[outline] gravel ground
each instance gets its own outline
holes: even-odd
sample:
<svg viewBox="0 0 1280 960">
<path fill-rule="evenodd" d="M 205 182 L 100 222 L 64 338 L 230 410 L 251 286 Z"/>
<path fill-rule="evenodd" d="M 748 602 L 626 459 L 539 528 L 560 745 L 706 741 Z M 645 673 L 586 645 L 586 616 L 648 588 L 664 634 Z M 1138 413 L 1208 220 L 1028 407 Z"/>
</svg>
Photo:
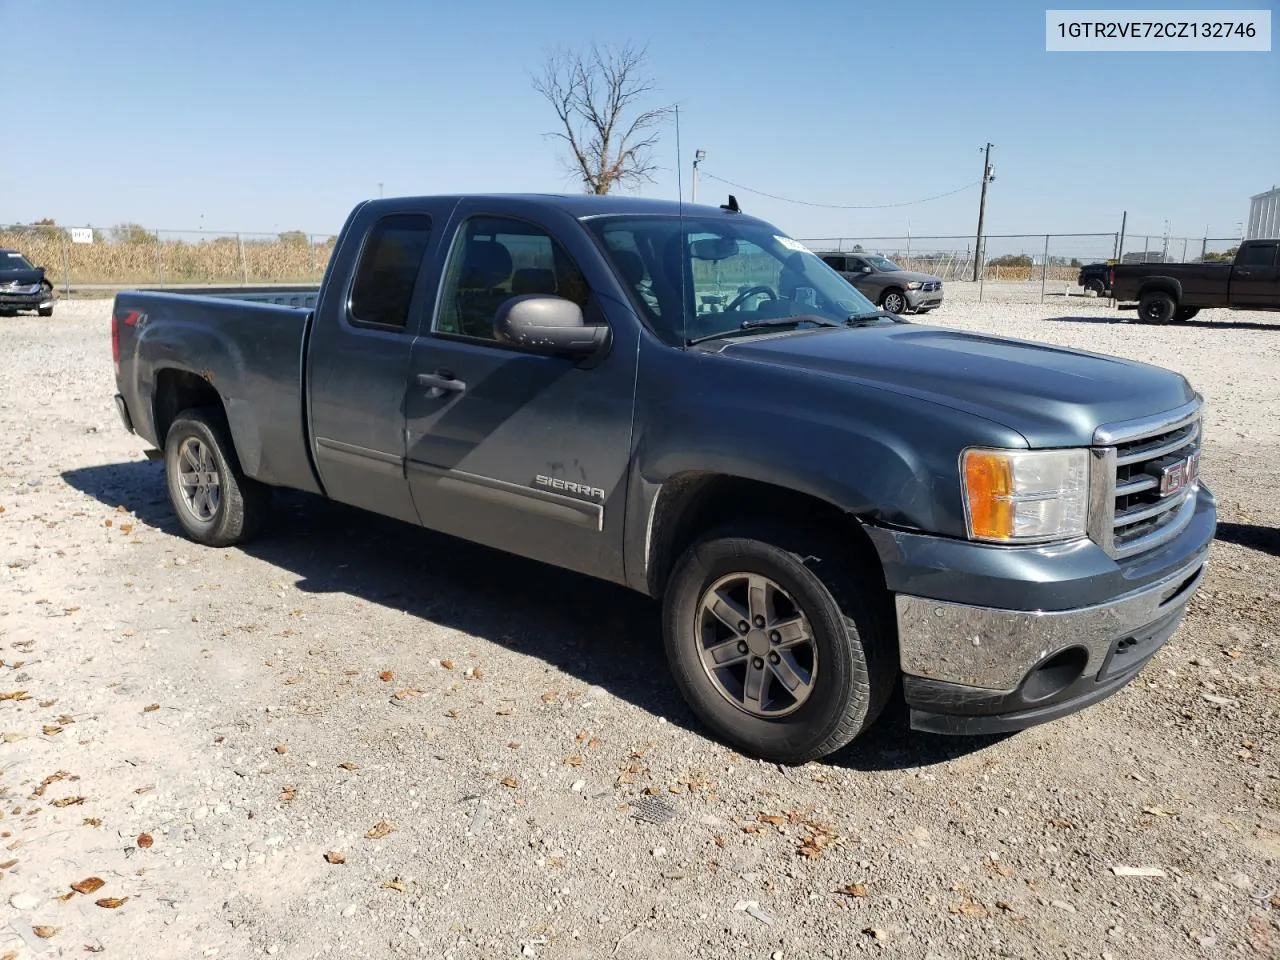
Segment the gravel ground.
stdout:
<svg viewBox="0 0 1280 960">
<path fill-rule="evenodd" d="M 242 957 L 246 956 L 668 958 L 1275 957 L 1280 946 L 1280 672 L 1276 664 L 1280 561 L 1280 317 L 1210 312 L 1176 328 L 1125 324 L 1095 300 L 1073 297 L 1026 305 L 958 286 L 932 321 L 1151 360 L 1182 370 L 1208 398 L 1205 477 L 1220 498 L 1222 522 L 1210 574 L 1182 629 L 1134 685 L 1081 714 L 1007 738 L 958 740 L 906 733 L 900 706 L 870 736 L 828 762 L 788 770 L 743 758 L 706 737 L 672 691 L 661 653 L 657 609 L 634 594 L 299 495 L 282 496 L 272 534 L 244 549 L 204 550 L 176 534 L 158 467 L 120 427 L 113 410 L 106 301 L 61 302 L 54 320 L 0 319 L 0 733 L 0 956 Z M 663 800 L 675 817 L 653 824 L 632 816 L 644 794 Z M 1120 867 L 1157 868 L 1158 876 L 1117 876 Z"/>
</svg>

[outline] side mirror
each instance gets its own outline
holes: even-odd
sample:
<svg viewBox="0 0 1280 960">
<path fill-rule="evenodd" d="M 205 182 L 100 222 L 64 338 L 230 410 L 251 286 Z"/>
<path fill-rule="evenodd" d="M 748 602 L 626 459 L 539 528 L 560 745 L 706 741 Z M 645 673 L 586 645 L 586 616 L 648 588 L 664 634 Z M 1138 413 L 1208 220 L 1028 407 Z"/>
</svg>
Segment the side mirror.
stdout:
<svg viewBox="0 0 1280 960">
<path fill-rule="evenodd" d="M 513 296 L 501 304 L 494 319 L 495 338 L 500 342 L 535 351 L 585 357 L 595 353 L 608 342 L 610 331 L 607 325 L 586 325 L 581 308 L 572 301 L 556 296 L 541 294 Z"/>
<path fill-rule="evenodd" d="M 865 266 L 861 267 L 859 272 L 863 274 L 869 274 L 873 272 L 872 267 L 863 265 Z"/>
</svg>

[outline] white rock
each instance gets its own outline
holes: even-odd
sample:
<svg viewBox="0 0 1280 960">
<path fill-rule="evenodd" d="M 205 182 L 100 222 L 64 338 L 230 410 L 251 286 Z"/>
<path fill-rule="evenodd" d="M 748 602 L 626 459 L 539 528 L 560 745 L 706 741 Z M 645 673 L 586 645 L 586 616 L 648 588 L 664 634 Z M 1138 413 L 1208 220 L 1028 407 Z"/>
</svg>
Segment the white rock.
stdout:
<svg viewBox="0 0 1280 960">
<path fill-rule="evenodd" d="M 341 915 L 345 918 L 353 917 L 357 910 L 357 906 L 353 903 L 349 903 L 342 911 Z"/>
<path fill-rule="evenodd" d="M 574 792 L 581 792 L 585 788 L 586 782 L 582 779 L 578 779 L 573 782 L 571 789 Z"/>
<path fill-rule="evenodd" d="M 655 859 L 662 859 L 666 857 L 668 851 L 663 847 L 656 847 L 651 851 L 652 855 Z"/>
<path fill-rule="evenodd" d="M 9 902 L 12 907 L 17 910 L 24 911 L 32 910 L 38 905 L 39 901 L 35 896 L 27 893 L 16 893 L 10 897 Z"/>
</svg>

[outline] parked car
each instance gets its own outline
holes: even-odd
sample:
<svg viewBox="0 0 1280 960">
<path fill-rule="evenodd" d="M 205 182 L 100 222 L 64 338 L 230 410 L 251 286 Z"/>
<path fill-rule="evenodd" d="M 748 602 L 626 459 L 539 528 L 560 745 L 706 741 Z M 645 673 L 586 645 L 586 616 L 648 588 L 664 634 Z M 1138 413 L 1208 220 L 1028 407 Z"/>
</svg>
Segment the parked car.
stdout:
<svg viewBox="0 0 1280 960">
<path fill-rule="evenodd" d="M 1237 310 L 1280 310 L 1280 239 L 1245 240 L 1237 251 L 1234 261 L 1229 263 L 1145 264 L 1116 264 L 1110 270 L 1112 294 L 1121 309 L 1136 309 L 1140 319 L 1149 323 L 1183 322 L 1192 318 L 1202 309 L 1219 307 Z"/>
<path fill-rule="evenodd" d="M 1094 293 L 1099 296 L 1109 296 L 1110 286 L 1110 273 L 1111 263 L 1107 262 L 1084 264 L 1079 271 L 1077 282 L 1079 286 Z"/>
<path fill-rule="evenodd" d="M 614 196 L 444 196 L 364 201 L 347 218 L 312 307 L 265 302 L 278 293 L 125 291 L 115 296 L 110 327 L 120 419 L 163 459 L 168 496 L 185 535 L 212 548 L 244 543 L 269 520 L 272 488 L 294 488 L 634 589 L 662 602 L 665 646 L 675 683 L 700 718 L 724 740 L 757 756 L 791 764 L 830 753 L 865 731 L 900 687 L 916 729 L 961 734 L 1010 731 L 1057 718 L 1105 698 L 1130 682 L 1174 632 L 1200 584 L 1215 528 L 1216 502 L 1199 479 L 1202 399 L 1180 374 L 1141 363 L 908 321 L 883 311 L 778 227 L 736 211 Z M 735 291 L 721 310 L 698 309 L 724 283 Z"/>
<path fill-rule="evenodd" d="M 941 305 L 943 298 L 942 279 L 932 275 L 908 271 L 885 257 L 873 254 L 859 253 L 824 252 L 820 254 L 822 260 L 838 272 L 874 303 L 893 314 L 903 314 L 909 311 L 922 314 Z"/>
<path fill-rule="evenodd" d="M 46 277 L 44 267 L 34 267 L 29 260 L 16 250 L 0 248 L 0 313 L 12 315 L 20 311 L 36 311 L 41 317 L 49 317 L 53 314 L 55 296 L 53 285 Z"/>
</svg>

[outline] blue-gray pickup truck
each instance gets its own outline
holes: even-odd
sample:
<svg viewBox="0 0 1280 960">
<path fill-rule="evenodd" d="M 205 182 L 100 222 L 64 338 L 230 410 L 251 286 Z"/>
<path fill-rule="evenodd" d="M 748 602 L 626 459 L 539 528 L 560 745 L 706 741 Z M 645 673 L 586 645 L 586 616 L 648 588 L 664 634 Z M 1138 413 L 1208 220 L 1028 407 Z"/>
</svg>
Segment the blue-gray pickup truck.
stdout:
<svg viewBox="0 0 1280 960">
<path fill-rule="evenodd" d="M 1099 702 L 1128 683 L 1175 631 L 1202 578 L 1216 524 L 1215 500 L 1200 480 L 1202 398 L 1175 372 L 1111 357 L 910 322 L 877 308 L 800 242 L 737 208 L 597 196 L 473 195 L 363 201 L 348 217 L 319 288 L 120 292 L 113 305 L 112 338 L 120 418 L 162 458 L 173 510 L 191 539 L 214 548 L 244 542 L 269 518 L 272 488 L 298 489 L 638 590 L 663 604 L 664 639 L 674 681 L 704 724 L 743 751 L 791 764 L 832 753 L 870 726 L 900 688 L 916 730 L 964 734 L 1011 732 Z"/>
</svg>

